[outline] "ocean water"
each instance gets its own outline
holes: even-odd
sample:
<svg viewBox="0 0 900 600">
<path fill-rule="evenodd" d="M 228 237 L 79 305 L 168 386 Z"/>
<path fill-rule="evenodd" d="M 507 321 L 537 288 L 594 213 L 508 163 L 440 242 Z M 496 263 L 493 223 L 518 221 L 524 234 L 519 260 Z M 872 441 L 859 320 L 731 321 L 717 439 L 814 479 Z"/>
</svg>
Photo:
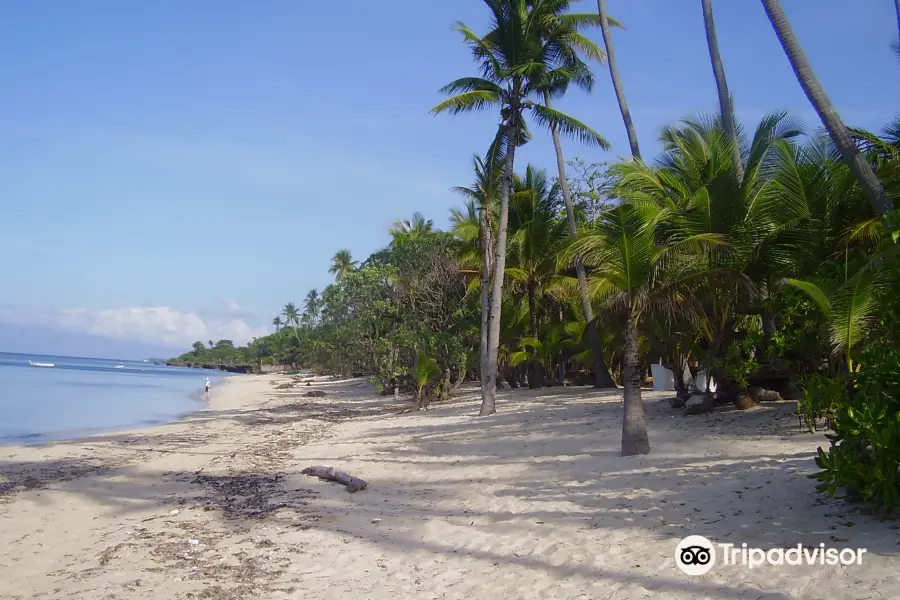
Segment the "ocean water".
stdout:
<svg viewBox="0 0 900 600">
<path fill-rule="evenodd" d="M 168 423 L 205 406 L 204 382 L 208 376 L 211 381 L 213 394 L 224 376 L 223 372 L 154 365 L 146 362 L 0 353 L 0 444 L 29 444 L 80 437 L 88 434 Z M 38 366 L 34 363 L 54 366 Z"/>
</svg>

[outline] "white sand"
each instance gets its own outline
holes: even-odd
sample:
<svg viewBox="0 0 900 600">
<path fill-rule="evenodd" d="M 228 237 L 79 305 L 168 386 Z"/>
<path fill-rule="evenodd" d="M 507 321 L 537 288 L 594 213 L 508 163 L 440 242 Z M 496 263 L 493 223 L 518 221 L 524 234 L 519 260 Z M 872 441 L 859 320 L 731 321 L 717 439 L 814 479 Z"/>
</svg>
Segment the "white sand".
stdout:
<svg viewBox="0 0 900 600">
<path fill-rule="evenodd" d="M 271 383 L 286 377 L 236 377 L 214 391 L 210 408 L 183 422 L 147 430 L 29 448 L 0 447 L 0 598 L 204 598 L 393 599 L 702 598 L 829 599 L 900 598 L 898 527 L 821 497 L 805 475 L 816 470 L 811 456 L 824 437 L 799 432 L 792 403 L 778 403 L 751 410 L 694 417 L 674 416 L 662 394 L 645 394 L 653 454 L 620 459 L 621 394 L 580 388 L 501 392 L 497 416 L 476 419 L 477 394 L 471 389 L 460 396 L 467 401 L 418 414 L 398 414 L 392 398 L 376 396 L 358 380 L 276 391 Z M 676 542 L 690 534 L 766 548 L 795 545 L 867 548 L 861 566 L 765 566 L 754 569 L 721 565 L 699 578 L 682 574 L 674 564 Z M 299 470 L 314 463 L 334 466 L 370 481 L 368 489 L 351 495 L 341 486 L 300 475 Z M 327 391 L 326 398 L 301 398 L 310 389 Z"/>
</svg>

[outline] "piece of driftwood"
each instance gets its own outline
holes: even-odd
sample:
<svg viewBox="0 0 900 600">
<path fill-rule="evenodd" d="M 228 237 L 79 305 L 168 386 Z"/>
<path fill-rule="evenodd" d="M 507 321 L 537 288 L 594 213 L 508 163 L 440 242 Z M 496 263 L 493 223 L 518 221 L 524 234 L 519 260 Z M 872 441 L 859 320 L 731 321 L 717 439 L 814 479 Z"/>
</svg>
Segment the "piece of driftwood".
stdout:
<svg viewBox="0 0 900 600">
<path fill-rule="evenodd" d="M 300 473 L 318 477 L 322 479 L 339 483 L 344 484 L 348 492 L 353 493 L 365 489 L 368 485 L 366 481 L 353 476 L 347 473 L 338 471 L 331 467 L 319 466 L 312 466 L 303 469 Z"/>
</svg>

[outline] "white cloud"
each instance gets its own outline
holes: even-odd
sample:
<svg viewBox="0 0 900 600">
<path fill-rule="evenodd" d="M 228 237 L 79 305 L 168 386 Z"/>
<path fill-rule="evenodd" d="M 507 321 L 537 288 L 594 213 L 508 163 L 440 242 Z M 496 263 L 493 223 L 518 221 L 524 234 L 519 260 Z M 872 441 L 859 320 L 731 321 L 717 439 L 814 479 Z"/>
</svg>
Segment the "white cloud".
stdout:
<svg viewBox="0 0 900 600">
<path fill-rule="evenodd" d="M 39 325 L 71 332 L 82 333 L 118 339 L 158 343 L 187 348 L 195 341 L 229 339 L 238 344 L 244 344 L 253 338 L 269 334 L 268 328 L 251 326 L 236 316 L 221 318 L 203 318 L 195 312 L 182 312 L 166 306 L 93 310 L 77 308 L 37 313 L 27 313 L 10 308 L 0 309 L 0 319 L 22 325 Z M 249 314 L 231 299 L 224 299 L 223 303 L 234 313 L 239 311 Z"/>
</svg>

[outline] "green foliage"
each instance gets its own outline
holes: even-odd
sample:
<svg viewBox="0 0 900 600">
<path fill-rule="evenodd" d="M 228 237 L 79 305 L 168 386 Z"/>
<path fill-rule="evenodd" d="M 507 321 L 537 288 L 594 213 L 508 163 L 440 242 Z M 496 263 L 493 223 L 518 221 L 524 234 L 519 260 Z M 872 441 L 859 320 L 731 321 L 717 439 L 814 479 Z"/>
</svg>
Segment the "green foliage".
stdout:
<svg viewBox="0 0 900 600">
<path fill-rule="evenodd" d="M 743 390 L 749 386 L 749 378 L 759 371 L 760 365 L 756 358 L 757 340 L 761 336 L 757 335 L 749 335 L 742 340 L 731 343 L 727 348 L 724 355 L 715 365 L 728 379 L 739 384 Z"/>
<path fill-rule="evenodd" d="M 440 376 L 441 370 L 436 360 L 420 352 L 417 356 L 414 377 L 417 393 L 420 397 L 428 384 L 433 384 Z"/>
<path fill-rule="evenodd" d="M 842 378 L 837 378 L 817 373 L 813 373 L 806 378 L 802 385 L 803 395 L 798 402 L 797 412 L 804 420 L 810 433 L 815 432 L 819 420 L 826 416 L 832 416 L 844 399 L 845 391 L 845 384 Z"/>
<path fill-rule="evenodd" d="M 851 499 L 869 502 L 890 509 L 900 506 L 900 397 L 900 328 L 896 298 L 900 290 L 900 278 L 894 278 L 892 287 L 877 297 L 876 320 L 882 335 L 872 341 L 860 354 L 858 371 L 850 374 L 851 392 L 842 396 L 835 409 L 834 435 L 829 436 L 832 445 L 827 452 L 820 448 L 815 462 L 823 470 L 812 476 L 821 483 L 816 488 L 833 497 L 839 489 L 845 489 Z"/>
<path fill-rule="evenodd" d="M 812 432 L 822 416 L 833 416 L 833 446 L 818 455 L 820 489 L 831 494 L 844 487 L 854 497 L 887 506 L 897 505 L 900 392 L 900 212 L 879 218 L 828 137 L 800 138 L 795 121 L 782 111 L 764 116 L 753 130 L 737 127 L 739 153 L 718 117 L 686 120 L 661 131 L 664 152 L 655 161 L 570 162 L 577 237 L 571 238 L 556 184 L 534 165 L 517 174 L 510 152 L 531 140 L 529 122 L 604 148 L 606 141 L 588 126 L 550 106 L 572 86 L 590 91 L 595 80 L 586 61 L 600 59 L 603 53 L 583 32 L 598 25 L 597 15 L 569 13 L 570 0 L 484 0 L 492 19 L 489 31 L 481 36 L 463 24 L 456 26 L 477 65 L 476 76 L 459 78 L 441 89 L 448 96 L 432 113 L 493 110 L 501 123 L 484 158 L 474 159 L 474 185 L 454 188 L 467 202 L 451 213 L 452 231 L 442 232 L 419 212 L 393 223 L 388 245 L 359 262 L 345 249 L 338 250 L 327 268 L 336 281 L 323 290 L 310 290 L 300 307 L 290 302 L 272 322 L 276 332 L 238 348 L 228 340 L 197 342 L 180 360 L 202 364 L 279 364 L 333 374 L 368 376 L 380 390 L 395 381 L 421 398 L 448 370 L 456 381 L 478 376 L 483 283 L 494 260 L 505 260 L 499 297 L 484 296 L 484 301 L 500 303 L 499 367 L 511 385 L 548 373 L 592 368 L 575 266 L 579 256 L 586 270 L 590 301 L 609 370 L 636 373 L 651 360 L 714 370 L 742 388 L 763 373 L 787 374 L 801 382 L 804 394 L 797 407 Z M 900 120 L 895 120 L 879 135 L 855 129 L 851 133 L 893 202 L 900 200 Z M 507 247 L 494 249 L 502 221 L 507 225 Z M 508 212 L 501 214 L 501 198 L 508 201 Z"/>
</svg>

